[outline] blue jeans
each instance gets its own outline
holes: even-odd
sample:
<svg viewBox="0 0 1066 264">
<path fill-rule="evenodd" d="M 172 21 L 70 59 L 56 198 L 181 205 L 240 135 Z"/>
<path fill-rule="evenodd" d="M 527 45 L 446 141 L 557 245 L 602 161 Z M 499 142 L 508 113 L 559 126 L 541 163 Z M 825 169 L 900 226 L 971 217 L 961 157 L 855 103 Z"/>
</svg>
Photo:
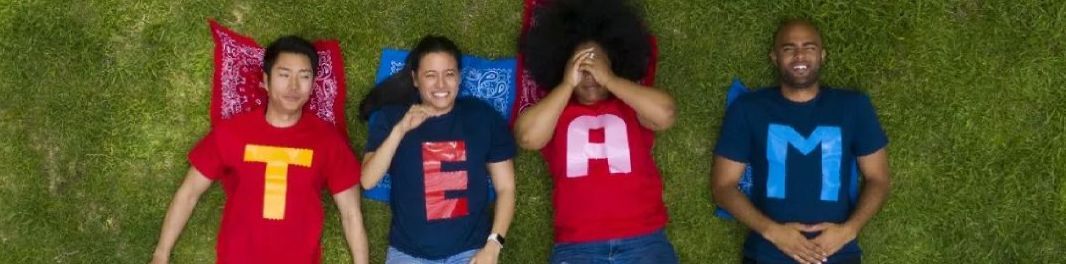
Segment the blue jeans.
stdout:
<svg viewBox="0 0 1066 264">
<path fill-rule="evenodd" d="M 661 264 L 678 263 L 678 257 L 662 229 L 649 234 L 628 238 L 578 243 L 557 243 L 553 248 L 550 263 L 555 264 L 614 264 L 647 263 Z"/>
<path fill-rule="evenodd" d="M 388 249 L 385 263 L 388 264 L 468 264 L 472 258 L 476 255 L 478 249 L 469 250 L 441 259 L 432 260 L 428 259 L 424 259 L 408 255 L 391 246 Z"/>
</svg>

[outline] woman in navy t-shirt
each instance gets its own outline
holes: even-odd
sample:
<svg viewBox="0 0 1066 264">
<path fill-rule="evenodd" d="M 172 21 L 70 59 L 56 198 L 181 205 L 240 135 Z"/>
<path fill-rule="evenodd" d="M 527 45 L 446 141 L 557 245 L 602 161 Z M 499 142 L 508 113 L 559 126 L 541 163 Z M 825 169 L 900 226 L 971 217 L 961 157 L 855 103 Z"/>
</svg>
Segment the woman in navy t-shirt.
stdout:
<svg viewBox="0 0 1066 264">
<path fill-rule="evenodd" d="M 495 263 L 514 212 L 514 173 L 512 159 L 516 152 L 514 140 L 504 120 L 489 106 L 475 99 L 457 99 L 460 80 L 460 51 L 453 42 L 444 37 L 429 36 L 422 38 L 406 59 L 405 68 L 379 84 L 360 104 L 361 117 L 369 120 L 369 131 L 360 183 L 368 190 L 378 184 L 387 172 L 391 177 L 391 200 L 392 220 L 389 235 L 390 243 L 386 263 L 468 263 L 473 259 L 478 263 Z M 494 217 L 489 215 L 490 200 L 488 192 L 491 186 L 497 193 Z"/>
</svg>

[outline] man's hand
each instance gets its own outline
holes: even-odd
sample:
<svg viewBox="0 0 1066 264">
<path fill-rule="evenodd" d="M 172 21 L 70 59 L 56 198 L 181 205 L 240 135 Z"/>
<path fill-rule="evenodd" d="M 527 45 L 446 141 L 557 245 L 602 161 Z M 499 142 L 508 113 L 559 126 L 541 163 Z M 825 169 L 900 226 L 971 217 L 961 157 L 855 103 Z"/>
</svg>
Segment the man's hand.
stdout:
<svg viewBox="0 0 1066 264">
<path fill-rule="evenodd" d="M 858 233 L 855 229 L 848 226 L 834 223 L 821 223 L 810 227 L 813 230 L 822 232 L 818 236 L 811 240 L 821 248 L 825 250 L 827 256 L 834 254 L 842 248 L 846 244 L 855 239 Z"/>
<path fill-rule="evenodd" d="M 494 242 L 489 242 L 480 250 L 476 254 L 470 261 L 471 264 L 496 264 L 497 262 L 501 247 Z"/>
<path fill-rule="evenodd" d="M 805 232 L 815 232 L 813 227 L 797 223 L 787 223 L 785 224 L 775 224 L 769 227 L 762 235 L 784 253 L 800 263 L 822 263 L 827 261 L 828 255 L 824 249 L 816 243 L 806 238 L 803 234 Z"/>
</svg>

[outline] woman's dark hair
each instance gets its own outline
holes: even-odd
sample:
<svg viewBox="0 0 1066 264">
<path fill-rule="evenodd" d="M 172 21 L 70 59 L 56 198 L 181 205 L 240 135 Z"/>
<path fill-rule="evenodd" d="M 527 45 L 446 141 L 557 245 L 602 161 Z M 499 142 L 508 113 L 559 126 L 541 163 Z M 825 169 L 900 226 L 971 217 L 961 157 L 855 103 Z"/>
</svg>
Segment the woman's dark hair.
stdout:
<svg viewBox="0 0 1066 264">
<path fill-rule="evenodd" d="M 636 81 L 644 77 L 652 50 L 649 40 L 650 34 L 643 20 L 640 11 L 624 0 L 558 0 L 536 11 L 532 26 L 525 36 L 519 47 L 524 57 L 526 67 L 540 86 L 549 89 L 553 88 L 562 80 L 566 64 L 579 44 L 593 40 L 605 49 L 610 59 L 612 71 L 617 75 L 630 80 Z"/>
<path fill-rule="evenodd" d="M 264 55 L 263 72 L 270 76 L 272 66 L 273 67 L 281 53 L 292 53 L 307 56 L 310 60 L 312 72 L 312 76 L 316 75 L 319 61 L 319 57 L 314 46 L 308 41 L 297 36 L 290 36 L 292 35 L 279 38 L 270 44 L 265 50 Z"/>
<path fill-rule="evenodd" d="M 386 105 L 409 105 L 418 103 L 420 99 L 417 89 L 413 84 L 412 73 L 419 68 L 421 59 L 427 54 L 437 52 L 444 52 L 453 56 L 457 64 L 461 62 L 462 51 L 450 40 L 444 36 L 428 35 L 420 39 L 416 45 L 410 52 L 406 58 L 404 68 L 390 76 L 386 79 L 372 88 L 359 105 L 359 117 L 364 120 L 369 120 L 370 114 Z M 456 66 L 461 69 L 461 65 Z"/>
</svg>

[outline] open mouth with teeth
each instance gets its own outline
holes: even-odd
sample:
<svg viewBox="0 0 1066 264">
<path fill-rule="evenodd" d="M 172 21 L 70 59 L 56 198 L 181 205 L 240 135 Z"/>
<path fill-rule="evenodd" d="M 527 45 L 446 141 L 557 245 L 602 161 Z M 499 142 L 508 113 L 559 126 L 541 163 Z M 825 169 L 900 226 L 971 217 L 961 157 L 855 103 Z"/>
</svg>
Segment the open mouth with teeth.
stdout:
<svg viewBox="0 0 1066 264">
<path fill-rule="evenodd" d="M 432 92 L 430 95 L 434 98 L 443 99 L 448 97 L 451 93 L 446 91 L 443 91 L 439 92 Z"/>
<path fill-rule="evenodd" d="M 807 73 L 809 70 L 809 66 L 805 64 L 800 64 L 796 65 L 793 65 L 791 69 L 792 69 L 793 72 L 803 74 Z"/>
</svg>

